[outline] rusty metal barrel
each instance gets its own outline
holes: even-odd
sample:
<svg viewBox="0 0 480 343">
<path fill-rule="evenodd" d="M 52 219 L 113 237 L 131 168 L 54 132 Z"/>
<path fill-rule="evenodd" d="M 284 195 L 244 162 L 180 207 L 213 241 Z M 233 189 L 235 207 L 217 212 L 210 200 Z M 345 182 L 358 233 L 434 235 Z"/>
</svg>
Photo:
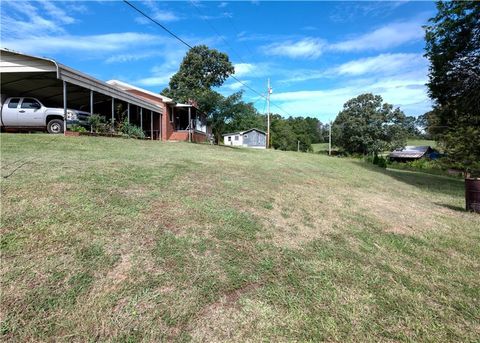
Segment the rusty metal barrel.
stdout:
<svg viewBox="0 0 480 343">
<path fill-rule="evenodd" d="M 480 214 L 480 178 L 465 178 L 465 188 L 466 210 L 468 211 L 472 211 Z"/>
</svg>

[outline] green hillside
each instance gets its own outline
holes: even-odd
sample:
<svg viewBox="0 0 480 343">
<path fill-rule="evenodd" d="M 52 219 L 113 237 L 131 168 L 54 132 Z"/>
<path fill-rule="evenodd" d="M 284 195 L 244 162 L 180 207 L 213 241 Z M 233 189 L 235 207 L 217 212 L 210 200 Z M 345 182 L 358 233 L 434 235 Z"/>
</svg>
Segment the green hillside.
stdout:
<svg viewBox="0 0 480 343">
<path fill-rule="evenodd" d="M 463 180 L 411 172 L 379 169 L 358 161 L 304 153 L 238 149 L 216 146 L 103 138 L 10 134 L 1 134 L 1 333 L 3 341 L 109 341 L 116 342 L 189 341 L 438 341 L 479 341 L 480 308 L 480 216 L 464 212 Z"/>
</svg>

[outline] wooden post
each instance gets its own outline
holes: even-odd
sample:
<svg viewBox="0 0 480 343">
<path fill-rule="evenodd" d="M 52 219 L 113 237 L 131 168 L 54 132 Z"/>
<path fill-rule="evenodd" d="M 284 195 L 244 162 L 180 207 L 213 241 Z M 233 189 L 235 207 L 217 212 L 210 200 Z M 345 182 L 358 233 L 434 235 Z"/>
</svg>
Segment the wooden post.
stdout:
<svg viewBox="0 0 480 343">
<path fill-rule="evenodd" d="M 140 108 L 140 127 L 143 131 L 143 108 Z"/>
<path fill-rule="evenodd" d="M 127 122 L 130 123 L 130 103 L 127 103 Z"/>
</svg>

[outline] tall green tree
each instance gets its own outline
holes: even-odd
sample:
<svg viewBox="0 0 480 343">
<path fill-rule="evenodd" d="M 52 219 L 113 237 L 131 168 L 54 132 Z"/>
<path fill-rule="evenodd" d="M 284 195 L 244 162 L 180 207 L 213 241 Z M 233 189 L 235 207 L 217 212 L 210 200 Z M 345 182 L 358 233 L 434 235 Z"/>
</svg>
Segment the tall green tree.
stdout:
<svg viewBox="0 0 480 343">
<path fill-rule="evenodd" d="M 266 129 L 266 119 L 265 115 L 260 114 L 257 110 L 252 103 L 247 103 L 239 99 L 230 109 L 231 114 L 228 119 L 226 125 L 226 130 L 230 132 L 242 131 L 247 130 L 252 128 L 256 128 L 265 131 Z"/>
<path fill-rule="evenodd" d="M 284 118 L 277 114 L 271 115 L 271 139 L 272 145 L 275 149 L 296 151 L 299 147 L 301 151 L 312 151 L 311 144 L 321 142 L 322 140 L 322 126 L 320 122 L 317 118 L 307 117 L 294 117 Z"/>
<path fill-rule="evenodd" d="M 252 123 L 252 119 L 255 119 L 256 110 L 254 109 L 253 105 L 243 102 L 242 98 L 243 92 L 238 92 L 226 97 L 224 97 L 217 93 L 218 95 L 215 101 L 216 105 L 211 114 L 209 121 L 217 143 L 221 141 L 222 134 L 227 132 L 239 131 L 251 128 L 248 123 Z"/>
<path fill-rule="evenodd" d="M 428 86 L 430 97 L 435 101 L 434 111 L 428 115 L 427 128 L 429 132 L 435 132 L 435 136 L 444 147 L 448 157 L 451 161 L 466 168 L 477 167 L 480 160 L 480 1 L 450 1 L 437 3 L 437 15 L 429 20 L 429 25 L 425 26 L 426 52 L 425 56 L 430 60 L 430 69 Z"/>
<path fill-rule="evenodd" d="M 221 86 L 228 77 L 234 73 L 234 68 L 227 55 L 214 49 L 211 49 L 204 45 L 200 45 L 191 48 L 183 59 L 178 71 L 170 78 L 169 86 L 162 91 L 163 95 L 170 97 L 176 101 L 181 102 L 195 101 L 202 112 L 209 114 L 217 107 L 218 95 L 212 88 Z"/>
<path fill-rule="evenodd" d="M 333 127 L 334 139 L 335 145 L 340 147 L 348 153 L 362 153 L 360 154 L 376 153 L 404 146 L 406 142 L 407 131 L 404 124 L 405 118 L 405 114 L 398 108 L 394 109 L 392 105 L 384 103 L 381 96 L 368 93 L 357 96 L 345 103 L 343 109 L 336 118 Z"/>
</svg>

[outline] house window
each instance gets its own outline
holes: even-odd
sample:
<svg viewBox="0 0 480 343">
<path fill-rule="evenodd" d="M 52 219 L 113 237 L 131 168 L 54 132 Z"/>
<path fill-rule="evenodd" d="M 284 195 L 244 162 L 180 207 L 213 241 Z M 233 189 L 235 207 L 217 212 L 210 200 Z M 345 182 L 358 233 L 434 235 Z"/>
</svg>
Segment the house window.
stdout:
<svg viewBox="0 0 480 343">
<path fill-rule="evenodd" d="M 239 140 L 239 136 L 237 134 L 235 137 L 235 141 L 238 141 Z"/>
<path fill-rule="evenodd" d="M 228 139 L 228 141 L 231 141 L 231 136 L 229 136 Z"/>
<path fill-rule="evenodd" d="M 174 112 L 173 114 L 174 109 L 172 108 L 170 109 L 169 118 L 170 122 L 173 123 L 174 119 Z"/>
</svg>

